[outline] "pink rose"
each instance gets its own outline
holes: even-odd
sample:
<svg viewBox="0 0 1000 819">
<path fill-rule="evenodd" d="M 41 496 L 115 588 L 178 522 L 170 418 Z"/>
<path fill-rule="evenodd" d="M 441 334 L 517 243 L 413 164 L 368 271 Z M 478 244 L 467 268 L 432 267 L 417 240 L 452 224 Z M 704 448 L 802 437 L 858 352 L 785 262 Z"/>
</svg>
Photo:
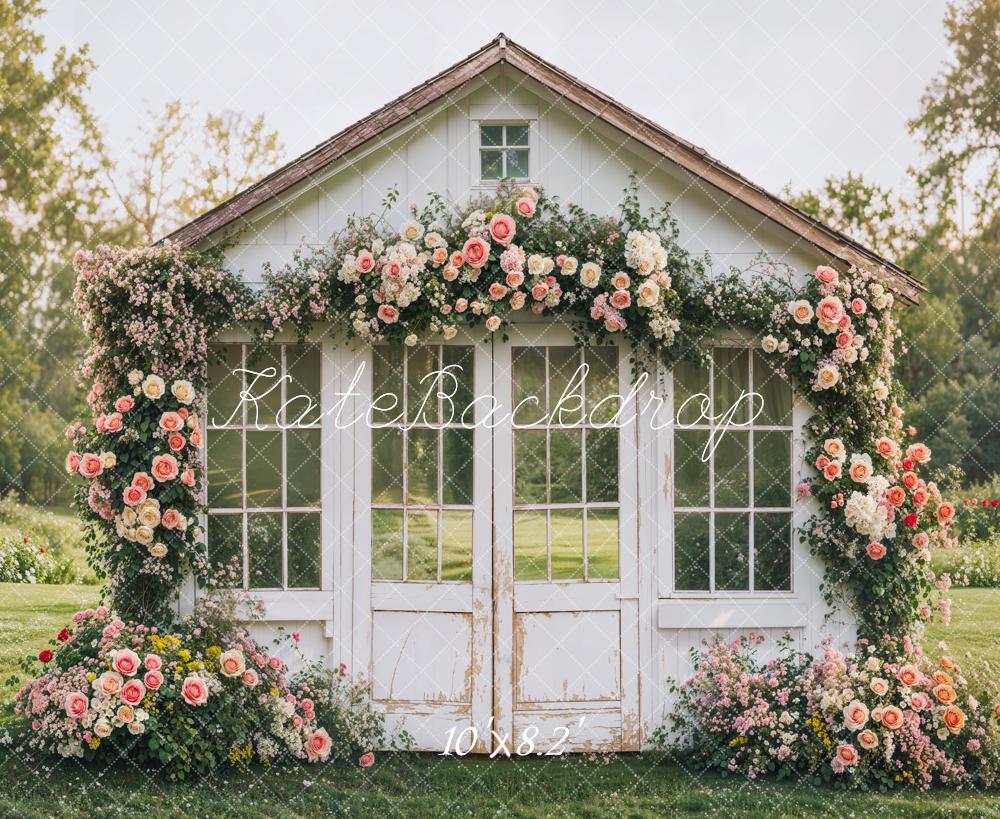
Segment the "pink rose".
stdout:
<svg viewBox="0 0 1000 819">
<path fill-rule="evenodd" d="M 860 315 L 865 313 L 867 308 L 865 301 L 860 298 L 854 298 L 851 302 L 851 311 L 856 315 Z"/>
<path fill-rule="evenodd" d="M 106 671 L 95 680 L 93 684 L 96 690 L 105 696 L 111 696 L 121 690 L 123 683 L 123 679 L 121 675 L 112 671 Z"/>
<path fill-rule="evenodd" d="M 399 314 L 397 309 L 390 305 L 384 304 L 379 306 L 377 313 L 378 318 L 385 324 L 394 324 L 398 319 Z"/>
<path fill-rule="evenodd" d="M 112 662 L 112 668 L 116 671 L 126 676 L 133 676 L 138 672 L 140 665 L 140 659 L 136 653 L 130 649 L 122 649 L 115 652 Z"/>
<path fill-rule="evenodd" d="M 293 716 L 293 726 L 297 729 L 302 727 L 303 721 L 302 717 L 297 714 Z"/>
<path fill-rule="evenodd" d="M 106 416 L 105 427 L 108 432 L 115 433 L 120 432 L 123 427 L 123 421 L 121 413 L 116 412 Z"/>
<path fill-rule="evenodd" d="M 208 700 L 208 692 L 206 684 L 201 678 L 192 675 L 185 678 L 182 684 L 181 690 L 182 696 L 187 703 L 195 706 L 203 704 Z"/>
<path fill-rule="evenodd" d="M 189 433 L 189 443 L 196 448 L 201 446 L 202 440 L 202 434 L 199 429 L 195 429 Z"/>
<path fill-rule="evenodd" d="M 526 218 L 531 218 L 535 212 L 535 203 L 531 198 L 523 197 L 516 200 L 515 207 L 520 216 Z"/>
<path fill-rule="evenodd" d="M 359 766 L 362 768 L 368 768 L 374 765 L 375 761 L 375 756 L 373 752 L 369 751 L 362 755 L 359 759 Z"/>
<path fill-rule="evenodd" d="M 494 281 L 489 287 L 489 294 L 492 299 L 497 301 L 503 298 L 508 293 L 508 288 L 504 285 Z"/>
<path fill-rule="evenodd" d="M 848 767 L 854 766 L 858 763 L 859 757 L 858 751 L 854 746 L 847 743 L 841 743 L 836 750 L 836 758 L 843 766 Z"/>
<path fill-rule="evenodd" d="M 173 508 L 169 508 L 163 512 L 161 519 L 161 523 L 164 528 L 173 529 L 181 525 L 183 518 L 179 511 Z"/>
<path fill-rule="evenodd" d="M 512 271 L 506 275 L 506 282 L 509 287 L 514 288 L 520 287 L 523 283 L 525 278 L 524 273 L 520 271 Z"/>
<path fill-rule="evenodd" d="M 879 560 L 886 556 L 886 548 L 881 542 L 873 542 L 866 547 L 866 551 L 869 557 L 874 560 Z"/>
<path fill-rule="evenodd" d="M 479 237 L 472 237 L 466 241 L 462 252 L 464 261 L 474 268 L 480 268 L 484 266 L 488 260 L 490 251 L 489 244 Z"/>
<path fill-rule="evenodd" d="M 162 659 L 156 654 L 151 653 L 146 655 L 144 662 L 145 667 L 149 670 L 153 671 L 161 669 L 162 665 Z"/>
<path fill-rule="evenodd" d="M 624 290 L 617 290 L 611 295 L 610 300 L 612 306 L 619 310 L 627 308 L 631 303 L 631 297 L 628 291 Z"/>
<path fill-rule="evenodd" d="M 179 433 L 175 432 L 168 435 L 168 445 L 171 451 L 177 452 L 183 449 L 185 445 L 185 438 Z"/>
<path fill-rule="evenodd" d="M 502 245 L 507 246 L 513 238 L 516 231 L 516 225 L 513 219 L 508 215 L 501 213 L 495 213 L 491 219 L 488 226 L 491 235 L 493 239 Z"/>
<path fill-rule="evenodd" d="M 256 687 L 259 682 L 259 676 L 257 672 L 251 668 L 243 672 L 242 679 L 243 683 L 248 687 Z"/>
<path fill-rule="evenodd" d="M 133 408 L 135 403 L 133 397 L 128 395 L 124 395 L 116 399 L 114 403 L 114 407 L 117 412 L 122 413 L 128 412 Z"/>
<path fill-rule="evenodd" d="M 531 288 L 531 293 L 533 300 L 541 302 L 547 297 L 549 290 L 547 284 L 538 283 Z"/>
<path fill-rule="evenodd" d="M 512 294 L 510 301 L 510 305 L 513 310 L 519 310 L 523 308 L 527 297 L 523 291 L 517 291 Z"/>
<path fill-rule="evenodd" d="M 175 432 L 184 428 L 184 419 L 176 412 L 169 411 L 163 413 L 159 422 L 159 426 L 163 429 L 169 432 Z"/>
<path fill-rule="evenodd" d="M 75 451 L 71 451 L 66 455 L 65 464 L 66 471 L 70 474 L 75 474 L 79 469 L 81 461 L 81 455 Z"/>
<path fill-rule="evenodd" d="M 273 669 L 277 670 L 282 668 L 282 661 L 276 656 L 272 656 L 268 658 L 268 665 Z"/>
<path fill-rule="evenodd" d="M 175 457 L 169 453 L 163 455 L 155 456 L 152 461 L 151 470 L 154 478 L 158 481 L 162 482 L 174 479 L 178 474 L 178 463 Z"/>
<path fill-rule="evenodd" d="M 365 274 L 369 272 L 374 268 L 375 262 L 374 258 L 371 252 L 367 250 L 362 250 L 358 255 L 355 262 L 356 270 L 360 273 Z"/>
<path fill-rule="evenodd" d="M 103 461 L 100 456 L 92 453 L 85 453 L 81 458 L 78 469 L 80 475 L 91 480 L 103 473 Z"/>
<path fill-rule="evenodd" d="M 123 490 L 123 501 L 128 506 L 137 506 L 146 500 L 146 491 L 139 487 L 132 485 Z"/>
<path fill-rule="evenodd" d="M 929 710 L 932 706 L 932 702 L 929 696 L 923 692 L 916 692 L 911 697 L 911 703 L 913 708 L 918 711 Z"/>
<path fill-rule="evenodd" d="M 89 701 L 86 695 L 81 692 L 70 692 L 66 697 L 64 701 L 64 707 L 67 714 L 70 718 L 79 719 L 86 715 L 89 707 Z"/>
<path fill-rule="evenodd" d="M 844 314 L 843 306 L 839 298 L 833 296 L 829 296 L 822 299 L 817 306 L 816 313 L 820 320 L 835 325 L 839 323 Z"/>
<path fill-rule="evenodd" d="M 123 686 L 121 692 L 121 697 L 123 701 L 131 705 L 138 705 L 142 700 L 145 695 L 146 691 L 144 684 L 137 679 L 130 679 Z"/>
<path fill-rule="evenodd" d="M 314 762 L 318 760 L 325 760 L 329 757 L 332 747 L 332 741 L 329 735 L 325 729 L 320 728 L 308 736 L 306 743 L 306 753 L 309 761 Z"/>
<path fill-rule="evenodd" d="M 154 483 L 151 477 L 146 472 L 138 472 L 133 475 L 131 484 L 147 492 L 153 488 Z"/>
<path fill-rule="evenodd" d="M 830 267 L 826 266 L 818 266 L 815 273 L 817 279 L 824 284 L 829 285 L 835 285 L 838 281 L 838 276 L 837 271 Z"/>
<path fill-rule="evenodd" d="M 147 689 L 155 691 L 159 689 L 163 682 L 163 676 L 161 672 L 155 668 L 146 672 L 143 679 Z"/>
<path fill-rule="evenodd" d="M 186 486 L 193 487 L 195 483 L 195 474 L 193 468 L 187 468 L 181 473 L 180 478 L 181 482 Z"/>
</svg>

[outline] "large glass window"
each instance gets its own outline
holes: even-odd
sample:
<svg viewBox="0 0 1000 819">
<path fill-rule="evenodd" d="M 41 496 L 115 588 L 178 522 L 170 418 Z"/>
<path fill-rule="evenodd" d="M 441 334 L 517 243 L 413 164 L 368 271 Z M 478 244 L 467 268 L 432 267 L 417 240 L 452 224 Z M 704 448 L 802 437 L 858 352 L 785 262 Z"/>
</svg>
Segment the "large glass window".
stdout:
<svg viewBox="0 0 1000 819">
<path fill-rule="evenodd" d="M 618 347 L 599 347 L 582 350 L 574 346 L 515 347 L 513 348 L 514 464 L 514 552 L 516 580 L 586 580 L 617 579 L 619 574 L 618 428 L 608 422 L 618 409 Z M 589 368 L 582 385 L 571 387 L 574 376 L 585 362 Z"/>
<path fill-rule="evenodd" d="M 527 179 L 529 175 L 529 126 L 523 122 L 519 124 L 481 124 L 480 129 L 481 180 L 499 180 L 505 178 Z"/>
<path fill-rule="evenodd" d="M 710 365 L 699 368 L 687 362 L 678 363 L 673 372 L 675 424 L 674 429 L 674 588 L 678 591 L 709 592 L 753 592 L 791 590 L 791 496 L 792 396 L 789 384 L 778 376 L 760 355 L 745 348 L 720 347 L 713 350 Z M 750 412 L 763 405 L 759 414 L 750 424 Z"/>
<path fill-rule="evenodd" d="M 472 580 L 473 472 L 473 429 L 464 427 L 461 414 L 473 401 L 473 350 L 472 346 L 436 345 L 408 348 L 384 345 L 373 348 L 372 481 L 372 577 L 377 580 L 438 582 Z"/>
<path fill-rule="evenodd" d="M 249 588 L 318 588 L 321 583 L 321 494 L 320 469 L 321 447 L 320 412 L 321 352 L 316 345 L 270 344 L 260 358 L 251 358 L 252 346 L 244 344 L 213 345 L 210 356 L 206 445 L 208 525 L 207 532 L 209 561 L 227 563 L 235 555 L 242 555 L 244 585 Z"/>
</svg>

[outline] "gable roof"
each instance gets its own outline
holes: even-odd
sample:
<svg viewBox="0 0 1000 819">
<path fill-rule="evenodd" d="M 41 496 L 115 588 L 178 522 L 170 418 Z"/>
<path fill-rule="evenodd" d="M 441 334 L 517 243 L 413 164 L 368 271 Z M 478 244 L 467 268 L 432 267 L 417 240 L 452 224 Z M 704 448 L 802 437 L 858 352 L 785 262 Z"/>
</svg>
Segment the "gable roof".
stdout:
<svg viewBox="0 0 1000 819">
<path fill-rule="evenodd" d="M 762 214 L 821 250 L 849 264 L 883 269 L 888 284 L 908 301 L 915 302 L 926 287 L 899 266 L 770 193 L 715 158 L 704 149 L 685 140 L 630 109 L 500 34 L 481 49 L 417 86 L 165 237 L 188 247 L 219 230 L 239 220 L 256 207 L 296 185 L 392 127 L 403 122 L 493 66 L 506 62 L 552 91 L 683 168 L 739 202 Z"/>
</svg>

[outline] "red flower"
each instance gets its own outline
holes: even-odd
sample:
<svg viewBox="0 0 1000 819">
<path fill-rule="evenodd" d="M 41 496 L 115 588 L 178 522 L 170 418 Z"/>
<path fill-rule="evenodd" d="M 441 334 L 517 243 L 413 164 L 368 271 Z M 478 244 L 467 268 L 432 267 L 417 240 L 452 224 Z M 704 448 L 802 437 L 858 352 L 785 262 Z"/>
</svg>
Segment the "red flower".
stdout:
<svg viewBox="0 0 1000 819">
<path fill-rule="evenodd" d="M 1000 500 L 994 499 L 989 502 L 992 507 L 996 507 L 1000 506 Z"/>
<path fill-rule="evenodd" d="M 57 635 L 57 640 L 60 642 L 64 642 L 69 639 L 70 635 L 68 629 L 64 627 Z"/>
<path fill-rule="evenodd" d="M 915 528 L 917 524 L 918 518 L 917 514 L 913 513 L 909 513 L 904 517 L 903 521 L 906 526 L 911 528 Z"/>
<path fill-rule="evenodd" d="M 53 651 L 49 649 L 44 649 L 38 653 L 38 660 L 43 663 L 48 663 L 53 659 L 54 655 Z"/>
</svg>

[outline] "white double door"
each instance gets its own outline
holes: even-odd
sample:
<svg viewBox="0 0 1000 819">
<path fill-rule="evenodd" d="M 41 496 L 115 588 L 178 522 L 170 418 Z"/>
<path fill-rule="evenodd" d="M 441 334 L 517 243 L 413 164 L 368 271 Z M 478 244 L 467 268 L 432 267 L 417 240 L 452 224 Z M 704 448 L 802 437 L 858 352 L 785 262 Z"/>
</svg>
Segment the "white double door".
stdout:
<svg viewBox="0 0 1000 819">
<path fill-rule="evenodd" d="M 526 322 L 509 329 L 509 339 L 460 336 L 448 343 L 410 349 L 375 347 L 361 387 L 363 398 L 374 401 L 373 426 L 356 433 L 352 658 L 370 673 L 374 696 L 385 709 L 390 730 L 407 729 L 419 749 L 523 753 L 565 750 L 633 750 L 639 748 L 637 424 L 608 424 L 630 391 L 631 371 L 625 346 L 578 349 L 568 328 Z"/>
</svg>

